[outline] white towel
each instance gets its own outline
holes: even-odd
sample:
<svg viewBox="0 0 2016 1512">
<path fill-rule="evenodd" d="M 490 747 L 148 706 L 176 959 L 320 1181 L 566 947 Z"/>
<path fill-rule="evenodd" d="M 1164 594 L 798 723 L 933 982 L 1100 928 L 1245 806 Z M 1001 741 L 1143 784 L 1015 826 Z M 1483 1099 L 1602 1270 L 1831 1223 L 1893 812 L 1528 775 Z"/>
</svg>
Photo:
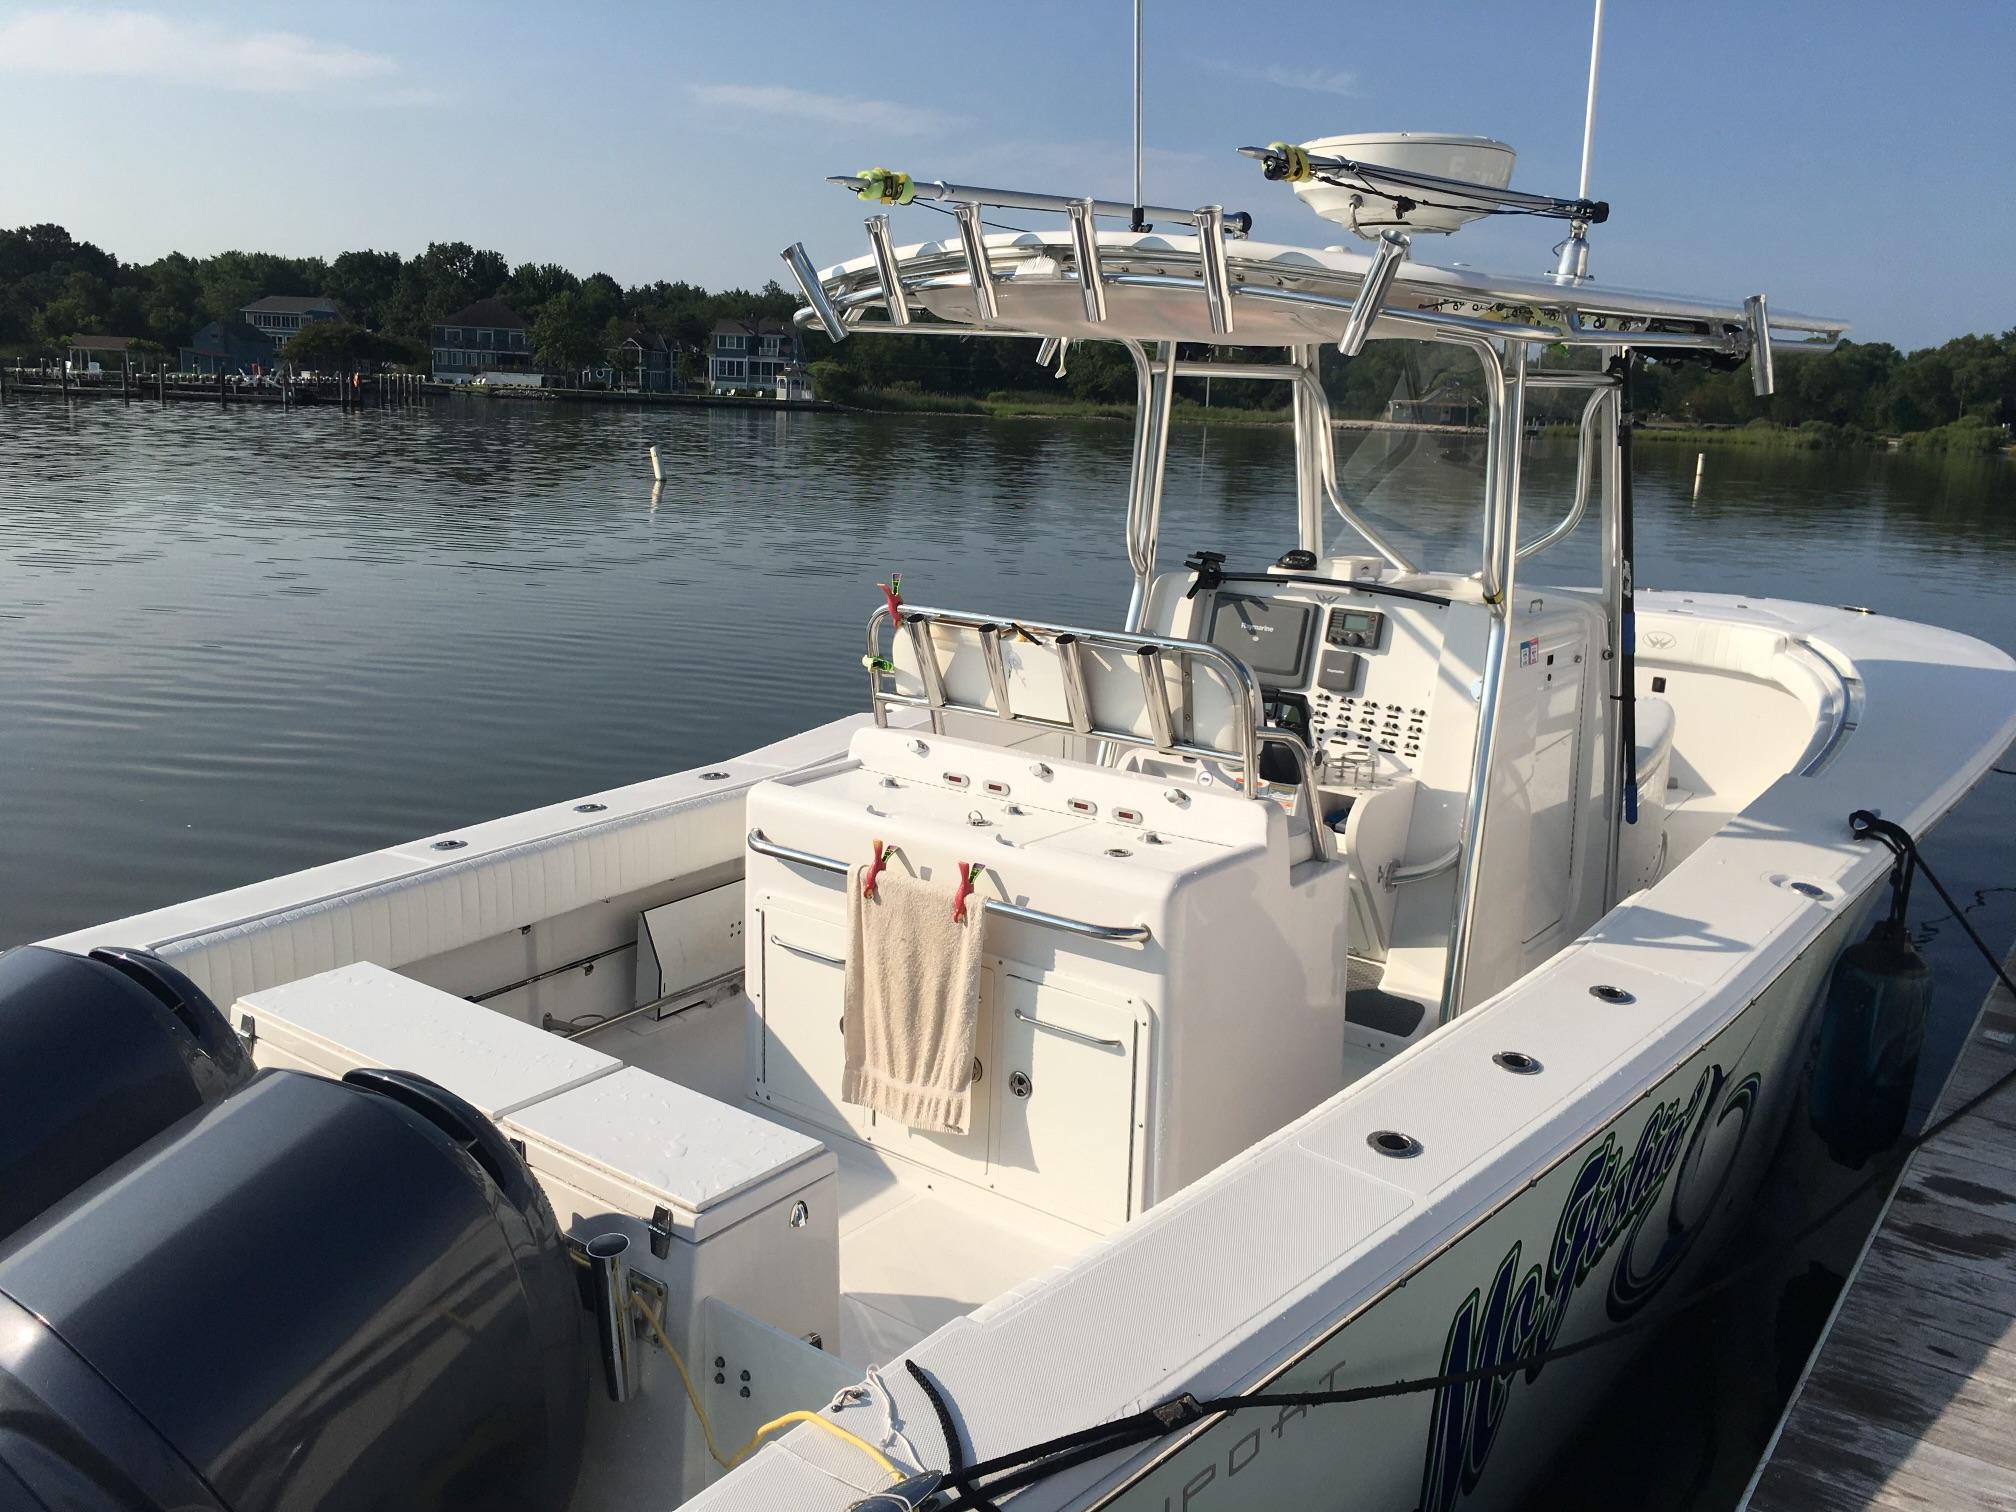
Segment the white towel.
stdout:
<svg viewBox="0 0 2016 1512">
<path fill-rule="evenodd" d="M 923 1131 L 963 1133 L 970 1127 L 971 1087 L 977 1025 L 983 908 L 978 897 L 968 900 L 964 922 L 953 920 L 953 890 L 922 881 L 893 866 L 881 869 L 874 897 L 863 897 L 864 865 L 849 870 L 849 945 L 844 988 L 844 1064 L 841 1098 Z"/>
</svg>

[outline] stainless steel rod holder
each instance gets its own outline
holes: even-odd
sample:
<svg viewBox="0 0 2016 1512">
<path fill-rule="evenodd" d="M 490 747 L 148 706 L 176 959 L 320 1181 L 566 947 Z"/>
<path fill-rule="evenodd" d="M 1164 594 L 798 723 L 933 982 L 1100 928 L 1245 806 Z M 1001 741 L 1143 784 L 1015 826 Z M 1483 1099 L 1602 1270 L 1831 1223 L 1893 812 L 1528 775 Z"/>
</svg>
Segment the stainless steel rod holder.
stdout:
<svg viewBox="0 0 2016 1512">
<path fill-rule="evenodd" d="M 1157 646 L 1141 646 L 1136 652 L 1137 664 L 1151 738 L 1159 751 L 1168 753 L 1175 741 L 1173 717 L 1168 698 L 1161 653 Z"/>
<path fill-rule="evenodd" d="M 879 214 L 866 218 L 865 223 L 882 290 L 887 316 L 891 324 L 902 326 L 910 325 L 911 315 L 901 281 L 898 262 L 891 239 L 889 216 Z"/>
<path fill-rule="evenodd" d="M 1380 240 L 1338 343 L 1338 351 L 1345 356 L 1357 356 L 1362 349 L 1412 243 L 1404 233 L 1388 231 L 1381 234 Z"/>
<path fill-rule="evenodd" d="M 1000 644 L 1001 626 L 988 624 L 979 626 L 976 630 L 992 696 L 999 714 L 1004 719 L 1013 719 L 1010 690 Z"/>
<path fill-rule="evenodd" d="M 631 1279 L 627 1255 L 631 1244 L 628 1234 L 612 1231 L 588 1240 L 584 1250 L 592 1283 L 596 1338 L 603 1369 L 605 1385 L 612 1402 L 628 1402 L 636 1387 L 635 1333 L 631 1310 Z"/>
<path fill-rule="evenodd" d="M 1200 248 L 1201 272 L 1209 316 L 1214 334 L 1227 335 L 1233 332 L 1232 285 L 1226 251 L 1222 207 L 1216 204 L 1199 208 L 1196 215 L 1196 230 Z"/>
<path fill-rule="evenodd" d="M 1092 725 L 1089 702 L 1084 683 L 1081 646 L 1078 635 L 1068 633 L 1054 636 L 1052 644 L 1058 658 L 1068 720 L 1073 730 L 1081 734 L 1090 732 Z"/>
<path fill-rule="evenodd" d="M 946 697 L 941 668 L 938 661 L 935 637 L 931 634 L 929 619 L 918 615 L 904 615 L 903 626 L 909 637 L 928 705 L 934 712 L 944 708 Z"/>
<path fill-rule="evenodd" d="M 961 249 L 973 290 L 977 318 L 985 323 L 999 318 L 991 266 L 980 223 L 980 209 L 976 204 L 961 202 L 953 207 Z"/>
<path fill-rule="evenodd" d="M 1107 315 L 1104 282 L 1099 259 L 1093 200 L 1072 202 L 1066 209 L 1081 288 L 1081 295 L 1087 319 L 1096 324 L 1105 322 Z"/>
<path fill-rule="evenodd" d="M 1775 390 L 1775 373 L 1766 296 L 1760 293 L 1748 297 L 1743 304 L 1749 333 L 1753 391 L 1758 397 L 1770 396 Z"/>
<path fill-rule="evenodd" d="M 845 339 L 849 331 L 826 292 L 800 241 L 788 247 L 780 254 L 821 326 L 829 337 L 836 342 Z"/>
</svg>

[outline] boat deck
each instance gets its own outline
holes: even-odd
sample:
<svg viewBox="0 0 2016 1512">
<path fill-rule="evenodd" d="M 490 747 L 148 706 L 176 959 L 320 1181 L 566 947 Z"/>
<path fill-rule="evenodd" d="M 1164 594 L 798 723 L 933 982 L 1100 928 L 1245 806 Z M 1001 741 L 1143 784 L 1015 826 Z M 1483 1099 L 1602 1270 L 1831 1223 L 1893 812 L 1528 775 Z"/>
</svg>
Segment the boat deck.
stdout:
<svg viewBox="0 0 2016 1512">
<path fill-rule="evenodd" d="M 1836 1314 L 1745 1502 L 1751 1512 L 1811 1512 L 1815 1509 L 1959 1507 L 2016 1509 L 2016 1435 L 2011 1432 L 2016 1390 L 2016 1119 L 2016 1092 L 1983 1106 L 1913 1157 L 1836 1310 Z M 1986 1000 L 1938 1103 L 1940 1113 L 1979 1093 L 2016 1065 L 2016 1003 L 1999 985 Z"/>
</svg>

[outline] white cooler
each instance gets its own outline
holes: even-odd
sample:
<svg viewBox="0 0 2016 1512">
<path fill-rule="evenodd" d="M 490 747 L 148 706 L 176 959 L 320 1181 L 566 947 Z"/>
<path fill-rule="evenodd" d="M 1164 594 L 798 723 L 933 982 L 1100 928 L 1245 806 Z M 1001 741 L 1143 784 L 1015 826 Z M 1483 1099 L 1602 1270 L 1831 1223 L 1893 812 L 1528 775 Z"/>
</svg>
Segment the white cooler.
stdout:
<svg viewBox="0 0 2016 1512">
<path fill-rule="evenodd" d="M 232 1025 L 251 1038 L 252 1057 L 259 1067 L 305 1070 L 336 1078 L 362 1066 L 395 1069 L 428 1077 L 496 1120 L 532 1103 L 607 1075 L 622 1065 L 616 1058 L 363 961 L 243 996 L 231 1012 Z"/>
</svg>

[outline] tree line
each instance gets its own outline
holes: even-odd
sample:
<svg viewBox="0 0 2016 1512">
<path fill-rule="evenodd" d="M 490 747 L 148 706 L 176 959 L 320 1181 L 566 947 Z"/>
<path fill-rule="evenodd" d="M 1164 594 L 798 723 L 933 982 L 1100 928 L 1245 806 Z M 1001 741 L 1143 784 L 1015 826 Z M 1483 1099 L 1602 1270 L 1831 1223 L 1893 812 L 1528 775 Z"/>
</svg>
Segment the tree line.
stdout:
<svg viewBox="0 0 2016 1512">
<path fill-rule="evenodd" d="M 700 353 L 717 319 L 789 318 L 797 302 L 774 282 L 760 290 L 711 291 L 681 280 L 626 287 L 603 271 L 581 277 L 555 263 L 509 263 L 501 253 L 462 242 L 435 242 L 410 259 L 395 251 L 353 250 L 329 259 L 233 250 L 200 259 L 174 252 L 148 263 L 129 263 L 51 223 L 0 231 L 0 349 L 18 356 L 59 355 L 73 336 L 87 333 L 135 337 L 172 355 L 211 320 L 236 321 L 244 307 L 265 296 L 321 296 L 340 305 L 357 336 L 318 337 L 316 346 L 348 341 L 347 351 L 366 360 L 425 363 L 433 324 L 483 298 L 501 299 L 529 322 L 540 359 L 562 369 L 597 364 L 634 328 L 659 336 L 686 353 Z"/>
</svg>

